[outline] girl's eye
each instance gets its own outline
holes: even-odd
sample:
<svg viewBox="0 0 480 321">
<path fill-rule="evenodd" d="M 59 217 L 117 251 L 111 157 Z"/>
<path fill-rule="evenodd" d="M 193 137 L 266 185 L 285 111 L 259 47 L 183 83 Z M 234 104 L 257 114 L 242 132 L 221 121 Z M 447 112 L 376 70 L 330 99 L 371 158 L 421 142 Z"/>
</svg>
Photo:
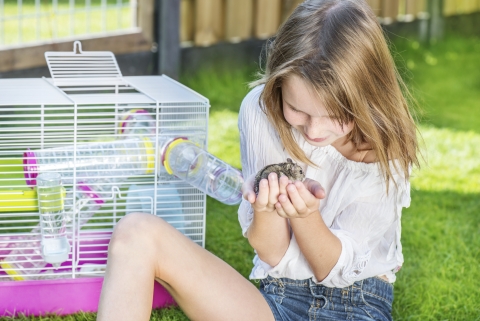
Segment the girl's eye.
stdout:
<svg viewBox="0 0 480 321">
<path fill-rule="evenodd" d="M 294 107 L 290 107 L 291 110 L 296 113 L 300 113 L 301 111 L 298 110 L 293 108 Z"/>
</svg>

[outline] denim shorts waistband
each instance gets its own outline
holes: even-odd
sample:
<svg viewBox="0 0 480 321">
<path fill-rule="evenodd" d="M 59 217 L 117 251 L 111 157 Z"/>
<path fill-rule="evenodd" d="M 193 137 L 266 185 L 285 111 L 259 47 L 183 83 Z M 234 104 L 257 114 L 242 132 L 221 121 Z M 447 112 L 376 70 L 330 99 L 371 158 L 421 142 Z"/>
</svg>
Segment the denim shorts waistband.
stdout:
<svg viewBox="0 0 480 321">
<path fill-rule="evenodd" d="M 363 303 L 363 295 L 369 295 L 386 302 L 390 304 L 393 300 L 393 284 L 390 283 L 377 277 L 372 277 L 358 281 L 347 287 L 341 288 L 335 288 L 327 287 L 323 285 L 315 283 L 311 278 L 309 279 L 298 280 L 286 278 L 277 278 L 270 276 L 268 276 L 261 281 L 265 284 L 273 283 L 280 287 L 298 287 L 309 288 L 313 297 L 337 297 L 350 298 L 351 302 L 362 301 Z"/>
</svg>

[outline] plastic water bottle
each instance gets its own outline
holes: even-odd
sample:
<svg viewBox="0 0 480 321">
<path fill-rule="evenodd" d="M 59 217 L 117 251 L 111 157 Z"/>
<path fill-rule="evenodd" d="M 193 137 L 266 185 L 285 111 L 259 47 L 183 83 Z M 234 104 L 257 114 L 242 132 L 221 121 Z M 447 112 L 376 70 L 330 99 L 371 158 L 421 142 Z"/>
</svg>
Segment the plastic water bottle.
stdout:
<svg viewBox="0 0 480 321">
<path fill-rule="evenodd" d="M 131 176 L 149 174 L 153 173 L 155 166 L 155 146 L 151 138 L 147 137 L 136 137 L 127 139 L 115 140 L 108 142 L 99 142 L 78 144 L 75 149 L 74 145 L 24 152 L 23 160 L 24 168 L 24 174 L 26 179 L 27 185 L 35 186 L 37 176 L 42 173 L 51 172 L 61 173 L 64 184 L 73 184 L 74 171 L 76 171 L 76 177 L 87 180 L 107 178 L 122 181 Z"/>
<path fill-rule="evenodd" d="M 178 138 L 169 143 L 166 147 L 163 154 L 162 161 L 168 173 L 175 175 L 181 179 L 204 192 L 208 195 L 226 204 L 230 205 L 239 204 L 242 198 L 241 187 L 243 183 L 243 178 L 241 172 L 206 151 L 188 140 L 182 138 Z"/>
<path fill-rule="evenodd" d="M 70 245 L 67 238 L 66 231 L 66 215 L 64 209 L 64 203 L 62 185 L 62 178 L 60 173 L 42 173 L 37 178 L 37 189 L 38 205 L 40 216 L 41 244 L 41 250 L 44 261 L 57 267 L 63 262 L 68 260 L 68 255 L 70 251 Z"/>
</svg>

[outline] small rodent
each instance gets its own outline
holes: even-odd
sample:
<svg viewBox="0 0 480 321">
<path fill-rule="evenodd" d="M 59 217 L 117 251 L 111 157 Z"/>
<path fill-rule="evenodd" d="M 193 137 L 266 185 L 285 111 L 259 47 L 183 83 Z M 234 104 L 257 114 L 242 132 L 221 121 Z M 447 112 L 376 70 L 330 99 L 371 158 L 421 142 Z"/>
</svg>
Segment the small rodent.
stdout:
<svg viewBox="0 0 480 321">
<path fill-rule="evenodd" d="M 287 157 L 287 162 L 275 164 L 271 164 L 266 166 L 257 173 L 255 177 L 254 187 L 254 191 L 256 195 L 258 195 L 259 189 L 259 184 L 262 179 L 267 179 L 268 175 L 272 172 L 276 172 L 278 179 L 283 175 L 288 177 L 292 181 L 301 181 L 305 178 L 305 174 L 300 166 L 292 161 L 293 160 Z"/>
</svg>

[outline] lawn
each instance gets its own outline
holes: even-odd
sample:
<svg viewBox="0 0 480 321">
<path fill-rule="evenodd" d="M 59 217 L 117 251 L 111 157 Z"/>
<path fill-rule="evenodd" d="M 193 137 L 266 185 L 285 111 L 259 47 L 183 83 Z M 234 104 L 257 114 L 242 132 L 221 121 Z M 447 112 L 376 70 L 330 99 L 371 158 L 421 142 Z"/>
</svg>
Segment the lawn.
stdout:
<svg viewBox="0 0 480 321">
<path fill-rule="evenodd" d="M 57 0 L 55 6 L 51 2 L 38 1 L 38 7 L 35 0 L 22 0 L 22 6 L 18 5 L 17 0 L 4 0 L 0 10 L 1 21 L 0 26 L 0 46 L 18 45 L 20 43 L 26 44 L 41 41 L 48 41 L 54 39 L 86 35 L 98 34 L 128 29 L 132 28 L 132 10 L 128 0 L 93 0 L 72 2 L 68 0 Z"/>
<path fill-rule="evenodd" d="M 402 38 L 394 38 L 393 43 L 399 68 L 419 101 L 419 135 L 424 143 L 423 152 L 425 160 L 421 168 L 414 170 L 412 180 L 412 205 L 403 211 L 403 240 L 405 263 L 396 281 L 393 314 L 394 320 L 480 320 L 480 212 L 480 38 L 472 36 L 461 36 L 449 34 L 444 41 L 428 47 Z M 181 81 L 210 99 L 211 105 L 209 136 L 209 151 L 235 166 L 240 167 L 239 137 L 236 125 L 239 105 L 248 90 L 246 84 L 253 78 L 254 68 L 217 68 L 203 71 L 193 76 L 183 76 Z M 242 236 L 237 222 L 236 207 L 224 205 L 208 198 L 206 248 L 228 262 L 244 276 L 248 276 L 252 263 L 253 251 Z M 153 310 L 151 320 L 160 321 L 188 320 L 178 309 Z M 18 318 L 12 320 L 95 320 L 95 314 L 77 314 L 68 317 Z M 13 319 L 0 317 L 0 321 Z"/>
</svg>

